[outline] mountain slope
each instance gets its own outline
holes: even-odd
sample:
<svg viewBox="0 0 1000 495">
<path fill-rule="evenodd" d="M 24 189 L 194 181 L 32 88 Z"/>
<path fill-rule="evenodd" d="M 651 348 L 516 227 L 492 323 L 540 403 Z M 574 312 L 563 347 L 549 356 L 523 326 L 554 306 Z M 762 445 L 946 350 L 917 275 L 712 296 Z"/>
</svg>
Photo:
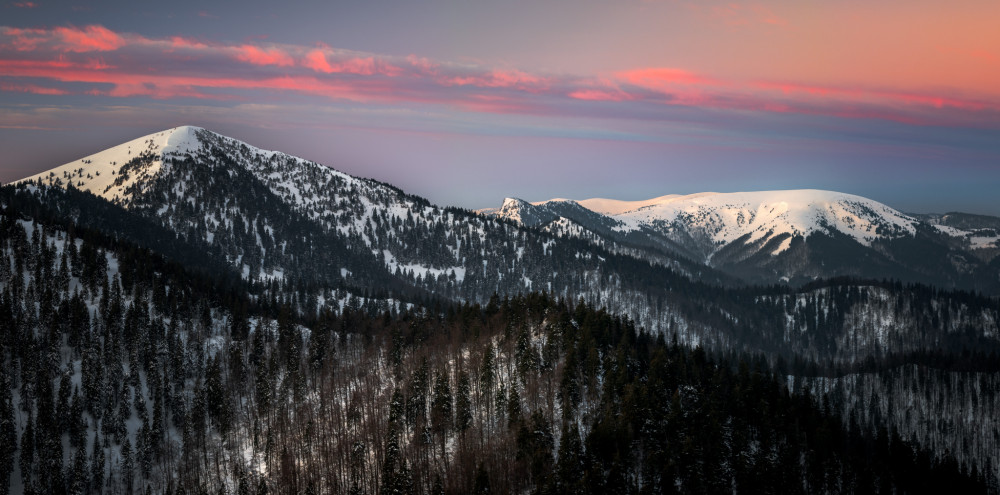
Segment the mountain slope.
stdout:
<svg viewBox="0 0 1000 495">
<path fill-rule="evenodd" d="M 606 312 L 537 294 L 483 306 L 449 305 L 446 311 L 371 316 L 354 310 L 297 317 L 286 302 L 279 309 L 238 290 L 219 298 L 227 289 L 125 241 L 77 226 L 66 228 L 44 223 L 6 202 L 0 209 L 0 359 L 0 491 L 16 493 L 436 493 L 622 492 L 679 490 L 693 492 L 780 490 L 794 485 L 810 492 L 864 491 L 875 485 L 907 494 L 923 489 L 979 492 L 995 475 L 967 475 L 950 455 L 907 444 L 880 425 L 868 431 L 845 425 L 805 392 L 793 391 L 762 362 L 712 359 L 704 350 L 671 345 Z"/>
</svg>

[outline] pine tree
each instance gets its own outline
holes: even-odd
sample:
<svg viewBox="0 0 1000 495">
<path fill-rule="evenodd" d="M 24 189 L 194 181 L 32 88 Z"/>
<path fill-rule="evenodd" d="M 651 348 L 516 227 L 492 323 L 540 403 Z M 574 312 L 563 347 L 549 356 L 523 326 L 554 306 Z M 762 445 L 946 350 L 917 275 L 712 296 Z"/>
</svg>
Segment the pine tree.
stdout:
<svg viewBox="0 0 1000 495">
<path fill-rule="evenodd" d="M 69 493 L 76 495 L 80 495 L 85 493 L 89 482 L 89 475 L 87 467 L 87 459 L 86 454 L 83 448 L 78 448 L 74 456 L 73 466 L 70 480 Z"/>
<path fill-rule="evenodd" d="M 459 375 L 458 388 L 456 399 L 456 414 L 455 425 L 458 432 L 463 433 L 472 425 L 473 415 L 471 399 L 471 388 L 469 378 L 465 371 L 461 371 Z"/>
<path fill-rule="evenodd" d="M 570 422 L 568 428 L 566 423 L 564 423 L 559 449 L 557 472 L 557 479 L 559 491 L 563 493 L 574 493 L 583 492 L 581 484 L 583 476 L 583 460 L 584 454 L 576 422 Z"/>
<path fill-rule="evenodd" d="M 17 449 L 17 436 L 10 382 L 5 369 L 0 368 L 0 493 L 6 494 L 10 484 L 10 476 L 13 470 L 15 453 Z"/>
<path fill-rule="evenodd" d="M 90 475 L 91 485 L 97 492 L 103 492 L 106 467 L 105 454 L 104 450 L 101 446 L 100 430 L 98 429 L 93 442 L 93 450 L 91 456 L 91 462 Z"/>
<path fill-rule="evenodd" d="M 452 414 L 453 400 L 448 378 L 445 372 L 438 371 L 435 375 L 435 380 L 432 404 L 431 422 L 433 430 L 440 438 L 441 452 L 442 458 L 445 454 L 445 439 L 451 427 L 452 421 Z"/>
<path fill-rule="evenodd" d="M 134 462 L 131 444 L 128 438 L 126 436 L 121 448 L 121 479 L 126 492 L 128 494 L 132 493 L 132 489 L 134 477 Z"/>
<path fill-rule="evenodd" d="M 20 446 L 20 452 L 19 465 L 21 472 L 22 479 L 25 485 L 28 486 L 32 477 L 32 468 L 34 464 L 35 456 L 34 422 L 29 412 L 26 422 L 26 425 L 21 437 Z"/>
<path fill-rule="evenodd" d="M 508 424 L 512 427 L 521 421 L 522 411 L 521 399 L 516 385 L 511 387 L 511 388 L 507 402 L 507 410 Z"/>
</svg>

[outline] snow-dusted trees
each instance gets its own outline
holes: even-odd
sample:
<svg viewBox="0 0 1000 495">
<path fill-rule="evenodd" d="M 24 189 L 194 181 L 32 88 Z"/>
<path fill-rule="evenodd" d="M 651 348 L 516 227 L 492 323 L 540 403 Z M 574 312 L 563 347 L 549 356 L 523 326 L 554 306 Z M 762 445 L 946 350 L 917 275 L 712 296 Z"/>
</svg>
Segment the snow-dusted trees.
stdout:
<svg viewBox="0 0 1000 495">
<path fill-rule="evenodd" d="M 953 352 L 977 333 L 972 326 L 993 317 L 991 302 L 973 294 L 935 294 L 892 287 L 812 287 L 799 293 L 783 289 L 719 289 L 685 284 L 695 295 L 676 298 L 688 308 L 664 327 L 697 333 L 719 330 L 709 350 L 686 347 L 578 300 L 571 303 L 539 293 L 513 298 L 491 297 L 485 307 L 427 299 L 412 308 L 345 287 L 323 291 L 303 280 L 234 282 L 203 276 L 117 238 L 80 231 L 81 237 L 0 213 L 0 297 L 0 472 L 7 466 L 10 487 L 37 492 L 216 492 L 411 493 L 626 491 L 716 491 L 797 485 L 814 492 L 862 491 L 880 485 L 904 489 L 932 477 L 956 490 L 991 481 L 995 466 L 979 461 L 997 448 L 987 415 L 994 414 L 996 359 L 988 354 Z M 835 357 L 850 348 L 878 354 L 879 339 L 933 341 L 935 324 L 949 329 L 941 354 L 891 355 L 855 362 Z M 585 259 L 562 275 L 639 311 L 656 299 L 623 290 L 601 273 L 573 274 Z M 906 359 L 949 369 L 958 361 L 979 363 L 980 371 L 917 373 L 900 380 L 887 370 Z M 738 352 L 747 343 L 788 352 L 781 378 L 772 377 L 767 357 L 747 358 Z M 872 378 L 825 381 L 801 378 L 811 372 L 861 372 L 872 362 Z M 910 439 L 948 447 L 973 475 L 964 477 L 956 460 L 915 449 Z M 469 236 L 442 233 L 457 246 L 505 249 L 473 231 Z M 884 326 L 885 334 L 860 332 L 882 312 L 907 323 L 902 329 Z M 971 410 L 981 423 L 956 437 L 953 419 Z M 392 221 L 372 220 L 371 235 Z M 801 390 L 786 391 L 789 372 Z M 428 211 L 411 219 L 415 226 L 427 221 Z M 828 401 L 805 393 L 829 390 Z M 985 442 L 965 442 L 969 435 L 984 435 Z M 329 298 L 327 307 L 316 304 L 317 293 Z M 274 252 L 280 239 L 261 241 Z M 825 411 L 845 410 L 846 421 Z M 909 400 L 923 408 L 908 411 Z"/>
</svg>

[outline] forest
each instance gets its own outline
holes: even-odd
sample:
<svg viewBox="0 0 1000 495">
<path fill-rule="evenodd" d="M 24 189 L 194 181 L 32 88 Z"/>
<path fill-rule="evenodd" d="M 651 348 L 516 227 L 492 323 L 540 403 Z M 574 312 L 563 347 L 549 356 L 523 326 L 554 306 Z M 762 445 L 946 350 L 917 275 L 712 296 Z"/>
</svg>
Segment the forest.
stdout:
<svg viewBox="0 0 1000 495">
<path fill-rule="evenodd" d="M 486 304 L 377 304 L 362 294 L 349 295 L 342 311 L 306 304 L 304 292 L 278 282 L 264 294 L 193 271 L 125 240 L 81 228 L 52 228 L 7 209 L 0 217 L 0 360 L 0 491 L 18 493 L 748 493 L 994 493 L 998 485 L 993 470 L 921 446 L 887 423 L 842 415 L 827 393 L 835 384 L 789 382 L 788 372 L 765 355 L 681 345 L 674 333 L 654 332 L 588 304 L 538 292 L 490 299 Z"/>
</svg>

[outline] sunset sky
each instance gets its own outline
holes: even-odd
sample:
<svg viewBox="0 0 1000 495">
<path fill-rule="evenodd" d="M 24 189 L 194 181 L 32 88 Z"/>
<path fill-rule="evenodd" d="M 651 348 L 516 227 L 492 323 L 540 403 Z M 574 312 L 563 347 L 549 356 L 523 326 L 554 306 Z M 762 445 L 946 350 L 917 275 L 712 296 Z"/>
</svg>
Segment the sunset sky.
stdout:
<svg viewBox="0 0 1000 495">
<path fill-rule="evenodd" d="M 863 195 L 909 212 L 962 211 L 1000 215 L 1000 1 L 777 1 L 733 2 L 666 0 L 265 2 L 252 0 L 221 7 L 219 2 L 88 2 L 36 0 L 0 4 L 0 182 L 18 179 L 148 133 L 183 124 L 197 125 L 268 148 L 311 159 L 352 174 L 389 182 L 440 204 L 478 208 L 498 205 L 506 195 L 535 201 L 552 197 L 641 199 L 675 193 L 800 188 L 828 189 Z"/>
</svg>

